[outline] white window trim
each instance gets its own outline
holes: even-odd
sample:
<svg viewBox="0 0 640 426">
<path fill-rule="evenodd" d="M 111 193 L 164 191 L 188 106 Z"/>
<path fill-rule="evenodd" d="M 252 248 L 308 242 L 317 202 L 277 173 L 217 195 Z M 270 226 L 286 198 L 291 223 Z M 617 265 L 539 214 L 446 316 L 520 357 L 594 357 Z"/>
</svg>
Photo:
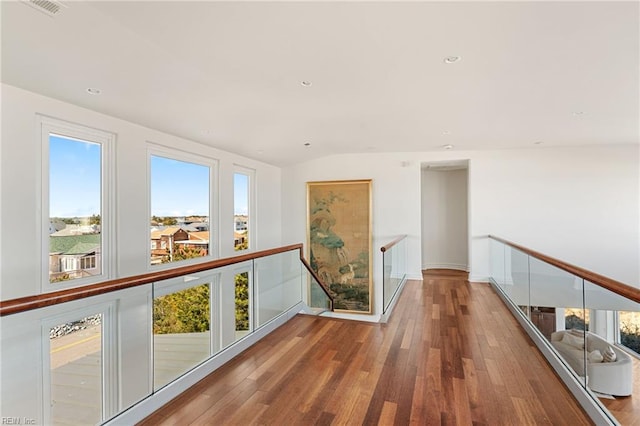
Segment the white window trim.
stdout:
<svg viewBox="0 0 640 426">
<path fill-rule="evenodd" d="M 41 148 L 38 152 L 40 153 L 40 174 L 37 203 L 40 221 L 37 227 L 38 240 L 41 256 L 41 289 L 43 293 L 84 286 L 111 279 L 115 277 L 115 256 L 113 252 L 115 245 L 115 138 L 115 134 L 81 125 L 42 115 L 37 115 L 37 130 Z M 49 272 L 49 183 L 49 137 L 51 133 L 74 139 L 100 144 L 101 148 L 101 252 L 101 274 L 89 277 L 54 283 L 50 283 Z"/>
<path fill-rule="evenodd" d="M 151 142 L 147 142 L 147 189 L 146 193 L 147 199 L 147 221 L 148 225 L 152 216 L 151 205 L 151 156 L 158 156 L 174 160 L 186 162 L 208 167 L 210 171 L 209 176 L 209 251 L 208 255 L 199 258 L 183 260 L 180 261 L 154 265 L 150 264 L 151 254 L 151 248 L 149 243 L 145 244 L 147 248 L 147 270 L 152 271 L 175 268 L 176 266 L 180 266 L 199 263 L 219 258 L 219 245 L 220 239 L 219 232 L 215 232 L 214 239 L 212 230 L 219 230 L 218 215 L 218 209 L 216 208 L 219 204 L 218 192 L 218 160 L 207 156 L 173 148 Z M 150 226 L 148 226 L 148 230 L 146 234 L 147 241 L 150 241 Z"/>
<path fill-rule="evenodd" d="M 248 177 L 247 212 L 247 234 L 249 237 L 249 242 L 247 250 L 242 250 L 243 253 L 255 251 L 256 245 L 256 241 L 257 230 L 255 216 L 256 212 L 254 207 L 255 203 L 256 192 L 255 188 L 256 174 L 256 170 L 236 164 L 234 164 L 233 173 L 235 182 L 235 174 L 242 174 Z M 234 198 L 233 207 L 234 211 L 232 212 L 235 218 L 235 200 Z M 235 242 L 235 222 L 234 225 L 234 230 L 233 239 Z M 233 188 L 231 193 L 235 194 L 235 188 Z M 235 243 L 232 248 L 235 252 Z"/>
</svg>

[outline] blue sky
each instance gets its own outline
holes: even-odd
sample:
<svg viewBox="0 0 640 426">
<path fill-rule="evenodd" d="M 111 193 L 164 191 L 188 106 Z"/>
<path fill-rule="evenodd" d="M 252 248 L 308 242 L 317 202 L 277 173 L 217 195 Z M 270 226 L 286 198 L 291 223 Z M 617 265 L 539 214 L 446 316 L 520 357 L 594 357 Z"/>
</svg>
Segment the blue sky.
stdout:
<svg viewBox="0 0 640 426">
<path fill-rule="evenodd" d="M 101 156 L 99 144 L 82 142 L 57 136 L 51 134 L 49 147 L 50 155 L 50 217 L 82 217 L 100 213 L 100 178 Z M 151 211 L 154 216 L 178 216 L 199 215 L 208 216 L 209 194 L 209 167 L 187 162 L 174 160 L 158 156 L 151 156 Z M 248 176 L 241 174 L 234 174 L 234 214 L 246 214 L 248 203 Z"/>
<path fill-rule="evenodd" d="M 101 151 L 100 144 L 80 142 L 57 136 L 51 135 L 49 146 L 49 186 L 49 205 L 50 217 L 77 217 L 89 216 L 93 214 L 100 214 L 100 183 Z"/>
</svg>

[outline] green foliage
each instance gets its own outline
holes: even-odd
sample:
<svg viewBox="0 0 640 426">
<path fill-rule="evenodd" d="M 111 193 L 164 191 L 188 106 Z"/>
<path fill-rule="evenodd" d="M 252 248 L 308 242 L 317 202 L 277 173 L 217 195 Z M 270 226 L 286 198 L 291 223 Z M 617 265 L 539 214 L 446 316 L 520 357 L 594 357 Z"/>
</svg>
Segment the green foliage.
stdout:
<svg viewBox="0 0 640 426">
<path fill-rule="evenodd" d="M 174 217 L 166 216 L 168 217 L 162 217 L 153 215 L 151 218 L 151 221 L 166 226 L 176 225 L 178 220 Z"/>
<path fill-rule="evenodd" d="M 235 245 L 234 248 L 235 251 L 245 250 L 248 249 L 248 240 L 246 237 L 244 241 L 240 243 Z"/>
<path fill-rule="evenodd" d="M 50 279 L 50 283 L 54 283 L 66 281 L 71 279 L 70 275 L 66 273 L 62 275 L 52 279 Z"/>
<path fill-rule="evenodd" d="M 167 295 L 158 297 L 154 299 L 153 310 L 153 328 L 155 334 L 181 333 L 202 332 L 209 330 L 209 284 L 204 284 Z"/>
<path fill-rule="evenodd" d="M 183 246 L 180 247 L 176 244 L 174 244 L 173 249 L 173 260 L 171 260 L 172 253 L 167 249 L 166 255 L 164 255 L 162 259 L 162 263 L 168 263 L 173 261 L 177 261 L 190 259 L 205 256 L 202 250 L 198 248 L 187 247 Z"/>
<path fill-rule="evenodd" d="M 237 331 L 245 331 L 249 330 L 249 297 L 248 274 L 247 272 L 244 273 L 236 274 L 235 279 L 235 322 Z"/>
<path fill-rule="evenodd" d="M 621 344 L 632 350 L 640 355 L 640 325 L 636 324 L 627 323 L 623 323 L 620 332 Z"/>
<path fill-rule="evenodd" d="M 99 215 L 93 214 L 89 219 L 89 224 L 92 225 L 100 225 L 101 223 L 101 216 Z"/>
</svg>

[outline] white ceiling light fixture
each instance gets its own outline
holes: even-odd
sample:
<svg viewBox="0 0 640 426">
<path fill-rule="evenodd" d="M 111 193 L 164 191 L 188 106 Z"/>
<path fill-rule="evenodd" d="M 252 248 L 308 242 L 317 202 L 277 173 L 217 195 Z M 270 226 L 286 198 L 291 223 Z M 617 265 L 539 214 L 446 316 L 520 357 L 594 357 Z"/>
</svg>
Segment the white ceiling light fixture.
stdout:
<svg viewBox="0 0 640 426">
<path fill-rule="evenodd" d="M 577 117 L 582 116 L 585 114 L 583 111 L 575 111 L 571 113 L 573 114 L 572 115 Z"/>
<path fill-rule="evenodd" d="M 311 145 L 311 143 L 309 142 L 305 142 L 304 145 L 306 147 L 310 147 Z"/>
<path fill-rule="evenodd" d="M 450 144 L 445 144 L 447 145 L 443 145 L 442 148 L 444 148 L 446 150 L 450 150 L 454 148 L 454 146 Z"/>
<path fill-rule="evenodd" d="M 462 59 L 461 56 L 455 56 L 451 55 L 453 56 L 448 56 L 444 58 L 444 63 L 449 64 L 457 63 L 458 62 Z"/>
<path fill-rule="evenodd" d="M 92 95 L 99 95 L 102 93 L 101 89 L 97 88 L 88 88 L 86 89 L 87 93 L 88 93 Z"/>
<path fill-rule="evenodd" d="M 304 87 L 310 87 L 312 86 L 312 82 L 307 80 L 302 80 L 300 84 Z"/>
</svg>

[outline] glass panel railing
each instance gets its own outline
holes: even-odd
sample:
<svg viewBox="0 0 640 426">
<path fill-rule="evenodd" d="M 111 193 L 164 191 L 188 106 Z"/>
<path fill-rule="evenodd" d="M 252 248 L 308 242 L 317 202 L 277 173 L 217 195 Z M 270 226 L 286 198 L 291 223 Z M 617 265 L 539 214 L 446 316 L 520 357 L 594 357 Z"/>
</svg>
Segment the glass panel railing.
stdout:
<svg viewBox="0 0 640 426">
<path fill-rule="evenodd" d="M 490 277 L 496 288 L 503 293 L 508 300 L 520 308 L 522 314 L 547 342 L 567 369 L 594 400 L 600 400 L 595 406 L 604 407 L 601 412 L 615 424 L 635 413 L 631 397 L 640 395 L 640 384 L 635 376 L 640 369 L 640 307 L 636 290 L 603 277 L 599 277 L 602 286 L 586 279 L 597 275 L 502 240 L 490 238 Z M 615 292 L 605 287 L 620 291 Z"/>
<path fill-rule="evenodd" d="M 304 267 L 300 261 L 299 252 L 287 252 L 263 258 L 256 259 L 254 263 L 256 301 L 255 305 L 256 327 L 260 327 L 289 309 L 297 303 L 302 300 L 303 282 L 305 275 L 303 271 Z"/>
<path fill-rule="evenodd" d="M 501 242 L 491 239 L 489 241 L 490 265 L 490 278 L 498 287 L 504 290 L 505 276 L 505 245 Z"/>
<path fill-rule="evenodd" d="M 49 414 L 50 424 L 56 425 L 77 424 L 95 424 L 100 423 L 103 417 L 102 372 L 102 314 L 96 314 L 91 316 L 56 325 L 49 328 L 50 345 L 49 355 L 50 361 L 50 410 Z"/>
<path fill-rule="evenodd" d="M 525 315 L 529 315 L 531 310 L 530 293 L 529 295 L 530 285 L 530 268 L 528 255 L 519 250 L 506 246 L 504 249 L 504 271 L 503 290 L 508 297 L 522 310 Z"/>
<path fill-rule="evenodd" d="M 530 258 L 530 292 L 531 308 L 530 319 L 532 323 L 547 340 L 569 368 L 571 372 L 584 387 L 586 381 L 584 342 L 584 335 L 585 323 L 575 319 L 584 318 L 583 298 L 584 294 L 584 284 L 582 279 L 538 259 Z"/>
<path fill-rule="evenodd" d="M 250 255 L 256 258 L 247 260 L 247 255 L 209 263 L 218 265 L 208 269 L 192 265 L 184 268 L 185 274 L 175 276 L 182 268 L 154 273 L 153 276 L 170 278 L 154 281 L 147 274 L 130 278 L 131 286 L 123 288 L 123 279 L 105 283 L 109 290 L 88 295 L 86 290 L 67 290 L 60 296 L 43 295 L 42 300 L 29 309 L 23 308 L 32 298 L 3 301 L 0 322 L 0 348 L 2 383 L 0 398 L 3 413 L 18 413 L 26 424 L 98 424 L 108 421 L 209 360 L 241 339 L 245 339 L 285 313 L 292 314 L 300 310 L 308 311 L 302 298 L 307 296 L 310 273 L 300 258 L 301 244 Z M 313 307 L 331 310 L 331 299 L 314 290 L 319 284 L 313 281 L 310 294 Z M 15 311 L 7 310 L 7 306 L 19 306 Z"/>
<path fill-rule="evenodd" d="M 198 278 L 189 276 L 154 283 L 153 315 L 153 354 L 154 390 L 158 389 L 179 377 L 211 356 L 211 334 L 210 323 L 212 318 L 211 311 L 211 277 Z"/>
<path fill-rule="evenodd" d="M 323 312 L 330 311 L 332 310 L 332 305 L 331 298 L 327 294 L 327 293 L 320 283 L 316 280 L 314 276 L 309 273 L 307 275 L 307 281 L 309 284 L 309 306 L 315 314 L 319 314 Z"/>
<path fill-rule="evenodd" d="M 392 245 L 383 247 L 382 253 L 383 275 L 383 313 L 386 313 L 390 306 L 400 287 L 406 279 L 407 275 L 406 259 L 407 255 L 407 239 L 406 236 L 398 240 Z"/>
<path fill-rule="evenodd" d="M 623 343 L 623 336 L 626 343 L 633 346 L 633 341 L 637 341 L 640 336 L 637 332 L 640 327 L 640 304 L 632 301 L 615 293 L 585 280 L 585 308 L 588 315 L 588 324 L 585 349 L 587 356 L 587 386 L 613 414 L 617 416 L 620 404 L 615 402 L 617 398 L 623 398 L 640 395 L 640 385 L 636 385 L 634 379 L 634 371 L 640 371 L 640 356 L 631 348 Z"/>
</svg>

